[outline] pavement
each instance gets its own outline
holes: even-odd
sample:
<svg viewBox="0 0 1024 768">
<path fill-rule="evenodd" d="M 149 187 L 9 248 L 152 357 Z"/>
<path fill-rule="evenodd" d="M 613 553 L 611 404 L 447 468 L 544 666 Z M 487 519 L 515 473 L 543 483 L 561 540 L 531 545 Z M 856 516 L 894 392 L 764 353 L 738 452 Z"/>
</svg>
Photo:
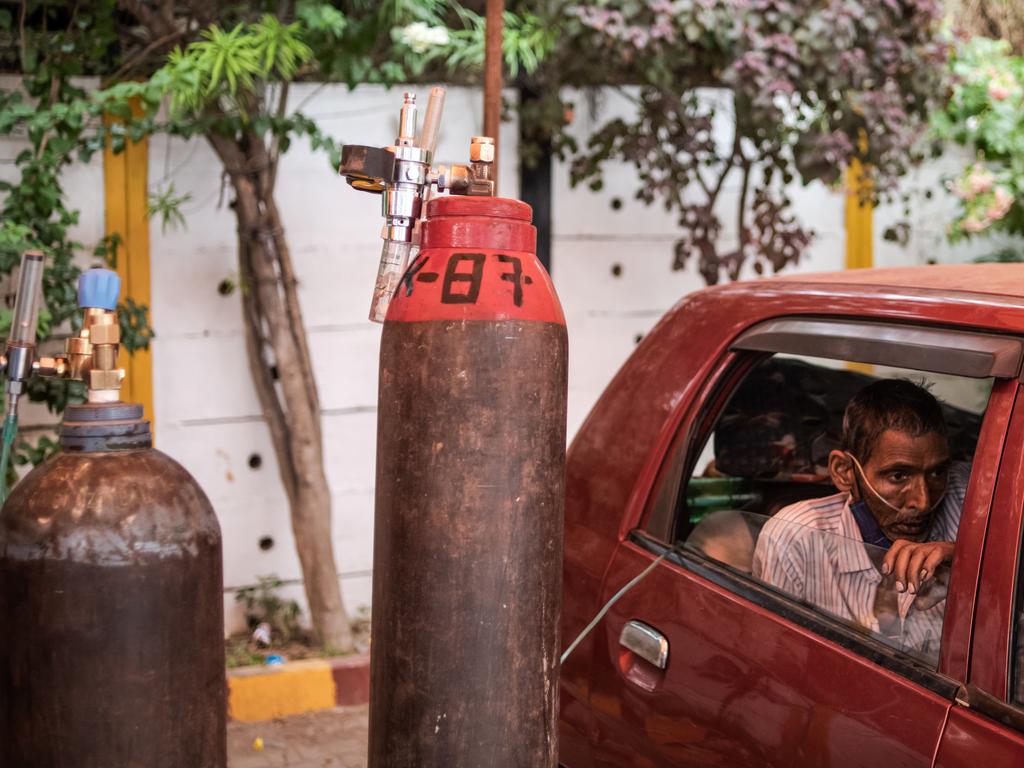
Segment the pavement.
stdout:
<svg viewBox="0 0 1024 768">
<path fill-rule="evenodd" d="M 228 726 L 228 768 L 277 768 L 281 766 L 292 768 L 367 768 L 368 705 L 347 707 L 338 707 L 260 722 L 230 722 Z M 262 740 L 262 749 L 258 749 L 257 738 Z"/>
</svg>

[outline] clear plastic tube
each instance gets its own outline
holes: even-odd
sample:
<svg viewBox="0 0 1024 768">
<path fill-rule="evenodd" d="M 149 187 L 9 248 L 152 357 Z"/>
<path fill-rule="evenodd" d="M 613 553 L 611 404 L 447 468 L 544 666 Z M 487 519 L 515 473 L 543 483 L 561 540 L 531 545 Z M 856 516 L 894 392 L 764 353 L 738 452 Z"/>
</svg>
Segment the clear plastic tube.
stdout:
<svg viewBox="0 0 1024 768">
<path fill-rule="evenodd" d="M 399 286 L 402 276 L 411 257 L 418 248 L 414 243 L 392 240 L 384 240 L 379 269 L 376 281 L 369 315 L 369 319 L 374 322 L 383 323 L 390 303 Z"/>
<path fill-rule="evenodd" d="M 38 315 L 41 293 L 41 284 L 44 267 L 44 258 L 42 253 L 33 251 L 24 253 L 21 263 L 19 285 L 8 343 L 23 346 L 35 346 Z"/>
<path fill-rule="evenodd" d="M 443 87 L 436 86 L 431 89 L 426 110 L 420 139 L 417 144 L 431 154 L 432 159 L 434 155 L 439 133 L 446 93 Z"/>
</svg>

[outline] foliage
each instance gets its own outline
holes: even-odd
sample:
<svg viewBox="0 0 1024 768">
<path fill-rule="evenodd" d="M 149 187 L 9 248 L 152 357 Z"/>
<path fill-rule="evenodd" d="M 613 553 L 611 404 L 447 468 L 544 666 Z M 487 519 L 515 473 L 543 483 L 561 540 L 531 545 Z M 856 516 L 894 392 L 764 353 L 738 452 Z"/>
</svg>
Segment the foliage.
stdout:
<svg viewBox="0 0 1024 768">
<path fill-rule="evenodd" d="M 932 124 L 936 137 L 969 148 L 976 157 L 948 187 L 959 200 L 960 210 L 949 231 L 950 239 L 956 241 L 981 233 L 1002 232 L 1024 236 L 1024 57 L 1011 55 L 1008 42 L 976 38 L 964 44 L 952 55 L 950 64 L 954 80 L 953 94 L 945 108 L 932 114 Z"/>
<path fill-rule="evenodd" d="M 1020 263 L 1024 262 L 1024 251 L 1013 248 L 1004 248 L 994 253 L 978 257 L 973 261 L 976 263 Z"/>
<path fill-rule="evenodd" d="M 181 212 L 181 206 L 192 199 L 190 192 L 183 195 L 176 194 L 173 182 L 165 188 L 150 193 L 147 202 L 147 217 L 156 218 L 161 221 L 161 232 L 165 234 L 168 228 L 179 228 L 184 229 L 186 225 L 185 217 Z"/>
<path fill-rule="evenodd" d="M 481 16 L 456 5 L 456 11 L 463 25 L 461 29 L 450 30 L 442 25 L 431 26 L 428 22 L 419 21 L 392 31 L 397 44 L 416 55 L 411 61 L 407 61 L 409 74 L 416 78 L 420 77 L 433 65 L 441 63 L 447 72 L 476 71 L 483 65 L 485 52 L 485 19 Z M 503 17 L 503 52 L 505 67 L 510 78 L 516 78 L 521 70 L 529 75 L 535 72 L 542 59 L 550 53 L 556 42 L 556 27 L 535 14 L 526 11 L 519 15 L 506 11 Z"/>
<path fill-rule="evenodd" d="M 265 662 L 266 655 L 253 650 L 249 638 L 245 637 L 228 638 L 225 644 L 225 661 L 227 670 L 241 667 L 261 665 Z"/>
<path fill-rule="evenodd" d="M 261 623 L 266 623 L 271 627 L 272 637 L 276 642 L 284 642 L 297 638 L 301 632 L 299 621 L 301 611 L 297 601 L 282 598 L 277 592 L 283 585 L 282 580 L 275 575 L 257 576 L 258 581 L 257 585 L 240 588 L 236 593 L 235 600 L 243 606 L 247 624 L 252 631 Z"/>
<path fill-rule="evenodd" d="M 581 150 L 565 139 L 560 126 L 551 127 L 560 150 L 573 156 L 573 180 L 599 190 L 606 162 L 623 160 L 636 168 L 639 184 L 635 198 L 676 212 L 682 234 L 676 248 L 676 268 L 695 258 L 706 281 L 716 283 L 724 273 L 735 279 L 745 261 L 753 260 L 755 270 L 778 269 L 797 260 L 810 242 L 811 232 L 794 217 L 787 188 L 793 181 L 834 183 L 854 157 L 868 166 L 875 197 L 886 197 L 918 156 L 916 145 L 933 104 L 942 97 L 946 47 L 939 39 L 940 7 L 935 0 L 604 0 L 588 5 L 557 4 L 551 13 L 568 12 L 575 20 L 560 48 L 564 58 L 548 64 L 569 73 L 575 84 L 619 83 L 634 107 L 634 115 L 607 120 Z M 724 188 L 738 188 L 735 248 L 720 253 L 719 238 L 726 229 L 717 206 Z M 718 130 L 723 124 L 732 125 L 732 135 L 721 141 Z M 547 108 L 547 115 L 559 121 L 559 111 Z"/>
</svg>

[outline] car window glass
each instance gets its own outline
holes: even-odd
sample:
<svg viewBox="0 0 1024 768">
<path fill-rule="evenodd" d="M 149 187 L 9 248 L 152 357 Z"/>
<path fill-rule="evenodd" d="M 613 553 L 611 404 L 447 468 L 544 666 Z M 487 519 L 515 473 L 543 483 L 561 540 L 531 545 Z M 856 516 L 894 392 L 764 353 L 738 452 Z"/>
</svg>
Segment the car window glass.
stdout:
<svg viewBox="0 0 1024 768">
<path fill-rule="evenodd" d="M 933 667 L 937 666 L 949 570 L 945 566 L 915 595 L 898 591 L 892 578 L 883 574 L 882 567 L 887 550 L 829 531 L 777 518 L 731 509 L 722 509 L 705 516 L 694 528 L 684 545 L 757 580 L 804 605 L 822 613 L 861 633 L 866 634 Z M 843 571 L 839 579 L 823 578 L 819 572 L 838 567 Z"/>
<path fill-rule="evenodd" d="M 840 447 L 844 411 L 852 396 L 878 379 L 905 378 L 925 386 L 939 398 L 948 434 L 951 465 L 945 492 L 926 524 L 925 541 L 954 542 L 972 460 L 992 382 L 836 361 L 777 355 L 754 365 L 710 423 L 710 431 L 679 447 L 690 455 L 686 461 L 676 460 L 675 540 L 824 614 L 933 666 L 937 663 L 945 600 L 921 594 L 918 606 L 929 603 L 928 610 L 914 609 L 914 597 L 882 578 L 881 565 L 886 549 L 864 543 L 865 531 L 871 532 L 871 511 L 850 509 L 849 497 L 833 485 L 829 470 L 829 454 Z M 949 578 L 947 567 L 930 576 L 931 589 L 942 591 Z M 804 532 L 793 518 L 813 524 Z M 780 579 L 778 568 L 789 568 L 788 579 Z M 803 581 L 802 592 L 792 588 Z"/>
</svg>

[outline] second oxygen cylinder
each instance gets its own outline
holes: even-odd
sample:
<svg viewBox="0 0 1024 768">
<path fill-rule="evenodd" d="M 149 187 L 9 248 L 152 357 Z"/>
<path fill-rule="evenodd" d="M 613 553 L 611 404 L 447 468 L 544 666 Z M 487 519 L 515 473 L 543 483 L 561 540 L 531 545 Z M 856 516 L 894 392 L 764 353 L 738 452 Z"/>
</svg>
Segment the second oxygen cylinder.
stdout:
<svg viewBox="0 0 1024 768">
<path fill-rule="evenodd" d="M 551 281 L 537 259 L 530 206 L 514 200 L 485 197 L 441 197 L 428 202 L 420 254 L 405 273 L 384 323 L 380 365 L 373 599 L 369 765 L 373 768 L 478 768 L 482 766 L 554 768 L 557 760 L 557 673 L 565 460 L 567 345 L 565 321 Z"/>
</svg>

